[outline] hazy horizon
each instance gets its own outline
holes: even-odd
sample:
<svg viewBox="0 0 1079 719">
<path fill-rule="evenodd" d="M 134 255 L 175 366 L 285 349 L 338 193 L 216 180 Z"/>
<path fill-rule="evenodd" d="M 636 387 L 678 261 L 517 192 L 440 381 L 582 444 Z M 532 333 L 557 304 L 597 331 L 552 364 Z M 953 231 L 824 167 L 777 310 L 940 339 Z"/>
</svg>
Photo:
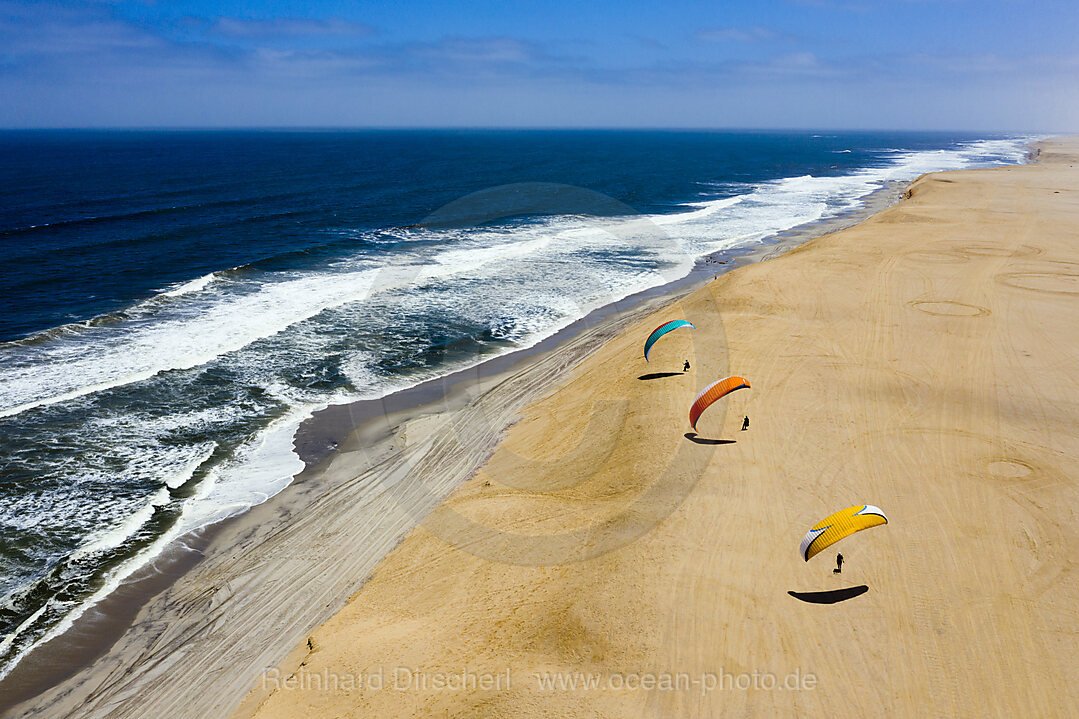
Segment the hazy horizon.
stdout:
<svg viewBox="0 0 1079 719">
<path fill-rule="evenodd" d="M 992 135 L 1040 134 L 1057 135 L 1073 134 L 1071 130 L 1039 129 L 1014 129 L 990 130 L 971 128 L 935 128 L 913 129 L 886 127 L 692 127 L 623 126 L 541 126 L 479 125 L 463 126 L 355 125 L 351 126 L 319 125 L 298 126 L 278 125 L 213 125 L 197 126 L 139 125 L 57 126 L 34 127 L 0 126 L 0 132 L 15 133 L 24 132 L 85 133 L 100 132 L 486 132 L 527 132 L 531 131 L 572 132 L 623 132 L 748 133 L 774 134 L 813 132 L 828 132 L 854 134 L 863 133 L 911 133 L 943 134 L 982 133 Z"/>
</svg>

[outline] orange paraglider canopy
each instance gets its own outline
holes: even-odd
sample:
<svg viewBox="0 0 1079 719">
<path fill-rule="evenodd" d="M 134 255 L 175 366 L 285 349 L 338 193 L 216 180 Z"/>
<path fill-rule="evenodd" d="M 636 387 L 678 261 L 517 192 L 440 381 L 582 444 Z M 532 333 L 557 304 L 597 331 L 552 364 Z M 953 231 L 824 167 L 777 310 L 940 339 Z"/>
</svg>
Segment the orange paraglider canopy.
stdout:
<svg viewBox="0 0 1079 719">
<path fill-rule="evenodd" d="M 736 390 L 750 387 L 748 380 L 739 376 L 732 376 L 720 380 L 706 387 L 696 398 L 689 411 L 689 418 L 692 428 L 696 431 L 696 424 L 702 413 L 712 404 L 719 399 Z"/>
</svg>

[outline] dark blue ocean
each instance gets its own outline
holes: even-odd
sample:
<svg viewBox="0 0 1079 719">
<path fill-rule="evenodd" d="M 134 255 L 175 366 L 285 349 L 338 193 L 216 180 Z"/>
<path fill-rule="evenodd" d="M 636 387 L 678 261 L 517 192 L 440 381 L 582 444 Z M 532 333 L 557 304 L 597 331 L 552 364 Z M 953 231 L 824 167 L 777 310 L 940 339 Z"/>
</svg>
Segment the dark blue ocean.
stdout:
<svg viewBox="0 0 1079 719">
<path fill-rule="evenodd" d="M 1021 163 L 1028 138 L 925 133 L 562 131 L 0 132 L 0 483 L 0 676 L 31 644 L 61 627 L 181 534 L 244 509 L 280 490 L 303 465 L 291 451 L 291 436 L 302 420 L 324 405 L 383 395 L 546 338 L 594 309 L 685 276 L 704 255 L 750 250 L 783 230 L 850 210 L 884 182 L 909 180 L 926 171 Z"/>
</svg>

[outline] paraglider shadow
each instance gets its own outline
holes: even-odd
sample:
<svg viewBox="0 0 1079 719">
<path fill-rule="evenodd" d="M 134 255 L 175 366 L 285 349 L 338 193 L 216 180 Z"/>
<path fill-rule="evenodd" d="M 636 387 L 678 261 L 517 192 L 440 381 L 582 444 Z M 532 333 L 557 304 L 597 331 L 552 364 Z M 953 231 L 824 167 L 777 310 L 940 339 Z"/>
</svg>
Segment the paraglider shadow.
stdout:
<svg viewBox="0 0 1079 719">
<path fill-rule="evenodd" d="M 788 591 L 789 595 L 804 602 L 816 604 L 833 604 L 851 599 L 861 595 L 869 591 L 868 585 L 859 585 L 841 589 L 815 592 L 802 592 Z"/>
<path fill-rule="evenodd" d="M 708 445 L 720 445 L 736 443 L 736 440 L 722 439 L 713 439 L 701 438 L 694 432 L 688 432 L 683 435 L 684 437 L 697 444 Z"/>
<path fill-rule="evenodd" d="M 650 373 L 642 375 L 637 378 L 640 380 L 651 380 L 685 374 L 681 372 L 658 372 L 654 373 Z"/>
</svg>

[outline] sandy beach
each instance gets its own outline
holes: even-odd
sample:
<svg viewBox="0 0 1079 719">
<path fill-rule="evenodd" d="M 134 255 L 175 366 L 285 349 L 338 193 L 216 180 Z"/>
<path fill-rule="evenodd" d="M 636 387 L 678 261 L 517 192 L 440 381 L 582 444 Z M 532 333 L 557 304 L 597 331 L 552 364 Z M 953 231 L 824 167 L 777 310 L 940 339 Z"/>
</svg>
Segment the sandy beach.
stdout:
<svg viewBox="0 0 1079 719">
<path fill-rule="evenodd" d="M 903 716 L 1067 716 L 1079 702 L 1079 580 L 1074 572 L 1079 541 L 1079 384 L 1073 376 L 1079 341 L 1074 312 L 1079 283 L 1079 141 L 1047 141 L 1035 165 L 928 175 L 913 184 L 907 200 L 850 229 L 815 240 L 772 261 L 743 267 L 637 322 L 551 382 L 553 391 L 527 407 L 487 463 L 385 558 L 347 606 L 308 636 L 279 668 L 266 672 L 235 716 L 777 716 L 870 713 Z M 834 510 L 863 502 L 883 507 L 891 523 L 843 540 L 844 571 L 833 574 L 834 548 L 806 564 L 797 552 L 807 528 Z M 749 378 L 754 388 L 731 395 L 701 420 L 699 443 L 687 436 L 686 408 L 706 383 L 732 372 Z M 645 365 L 639 347 L 653 326 L 669 318 L 688 318 L 698 329 L 670 335 Z M 833 605 L 802 601 L 788 592 L 826 592 L 863 586 L 869 590 Z M 751 430 L 739 432 L 743 414 L 751 415 Z"/>
<path fill-rule="evenodd" d="M 1073 571 L 1079 543 L 1079 383 L 1073 377 L 1079 342 L 1073 311 L 1079 292 L 1079 139 L 1043 141 L 1036 165 L 930 174 L 911 185 L 906 200 L 854 226 L 811 241 L 765 262 L 745 264 L 696 290 L 649 297 L 585 323 L 551 349 L 417 393 L 423 406 L 343 409 L 336 431 L 297 442 L 340 442 L 279 495 L 191 543 L 199 558 L 173 557 L 179 576 L 120 612 L 116 635 L 64 672 L 64 650 L 29 657 L 5 682 L 30 687 L 35 673 L 56 679 L 6 716 L 76 717 L 673 716 L 880 714 L 907 716 L 1067 716 L 1079 700 L 1079 581 Z M 806 564 L 797 551 L 805 530 L 833 511 L 864 502 L 882 507 L 891 523 L 853 536 Z M 731 373 L 753 383 L 712 407 L 691 434 L 686 411 L 701 388 Z M 680 317 L 697 326 L 665 336 L 645 363 L 640 346 L 656 324 Z M 832 573 L 836 548 L 847 558 L 842 574 Z"/>
</svg>

